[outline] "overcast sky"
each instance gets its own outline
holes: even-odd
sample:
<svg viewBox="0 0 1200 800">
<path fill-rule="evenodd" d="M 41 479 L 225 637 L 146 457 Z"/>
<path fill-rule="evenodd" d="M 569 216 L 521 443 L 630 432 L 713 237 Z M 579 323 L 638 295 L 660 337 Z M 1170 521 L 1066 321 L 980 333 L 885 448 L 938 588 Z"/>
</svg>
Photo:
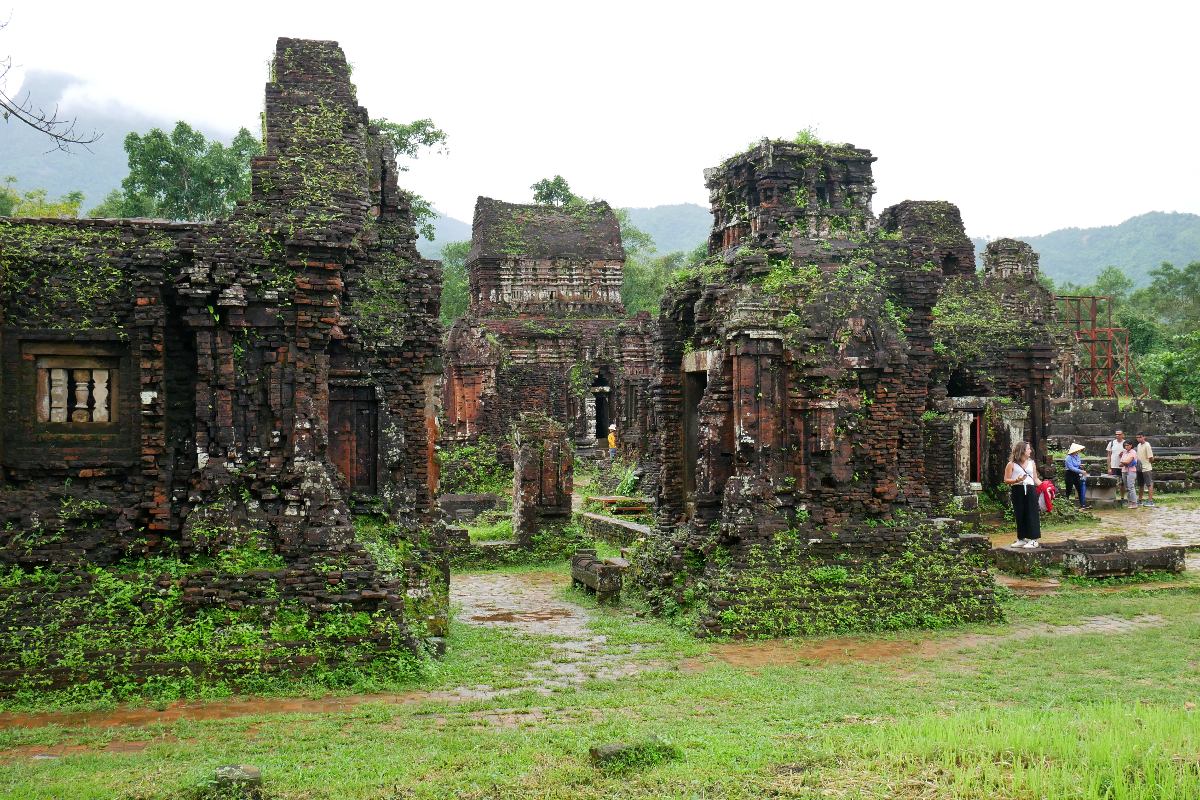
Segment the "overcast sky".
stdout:
<svg viewBox="0 0 1200 800">
<path fill-rule="evenodd" d="M 799 2 L 502 2 L 280 3 L 63 2 L 0 0 L 0 19 L 11 8 L 0 49 L 25 68 L 64 71 L 85 79 L 67 103 L 85 129 L 87 103 L 113 103 L 230 132 L 243 125 L 256 131 L 269 59 L 277 36 L 336 39 L 348 54 L 361 101 L 373 116 L 402 121 L 431 116 L 450 136 L 449 155 L 423 157 L 401 181 L 450 215 L 469 222 L 477 194 L 523 202 L 533 181 L 560 172 L 578 193 L 634 207 L 684 202 L 708 204 L 701 171 L 764 136 L 789 138 L 810 125 L 823 138 L 870 148 L 877 157 L 875 212 L 903 199 L 946 199 L 959 205 L 972 236 L 1031 235 L 1062 227 L 1112 224 L 1150 210 L 1200 212 L 1200 106 L 1195 53 L 1200 4 L 1193 2 Z"/>
</svg>

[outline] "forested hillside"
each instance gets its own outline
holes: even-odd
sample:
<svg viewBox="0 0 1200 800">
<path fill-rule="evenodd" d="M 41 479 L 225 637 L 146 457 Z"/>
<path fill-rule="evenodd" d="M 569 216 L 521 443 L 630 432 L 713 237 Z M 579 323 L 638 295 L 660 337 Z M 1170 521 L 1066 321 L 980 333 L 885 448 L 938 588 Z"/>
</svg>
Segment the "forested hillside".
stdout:
<svg viewBox="0 0 1200 800">
<path fill-rule="evenodd" d="M 1139 286 L 1146 286 L 1151 282 L 1150 271 L 1165 262 L 1181 265 L 1200 260 L 1200 215 L 1182 213 L 1150 212 L 1129 219 L 1117 225 L 1092 228 L 1065 228 L 1041 235 L 1013 237 L 1028 241 L 1039 254 L 1042 271 L 1058 283 L 1069 282 L 1080 284 L 1091 283 L 1106 266 L 1117 266 Z M 980 259 L 987 240 L 974 239 Z"/>
<path fill-rule="evenodd" d="M 123 147 L 125 136 L 131 132 L 143 133 L 156 126 L 170 128 L 175 121 L 143 115 L 121 106 L 105 109 L 90 109 L 77 115 L 76 132 L 87 135 L 96 130 L 102 138 L 87 146 L 73 146 L 69 153 L 55 150 L 45 135 L 25 125 L 14 122 L 0 123 L 0 181 L 9 176 L 16 177 L 14 188 L 20 191 L 43 189 L 53 198 L 77 191 L 84 195 L 81 207 L 86 210 L 100 203 L 109 192 L 118 187 L 128 172 L 127 155 Z M 64 74 L 30 71 L 21 90 L 22 97 L 27 92 L 41 102 L 54 103 L 77 78 Z"/>
<path fill-rule="evenodd" d="M 631 222 L 653 238 L 658 253 L 663 254 L 680 251 L 690 252 L 707 239 L 712 223 L 712 218 L 709 209 L 693 204 L 675 204 L 644 208 L 627 208 Z"/>
</svg>

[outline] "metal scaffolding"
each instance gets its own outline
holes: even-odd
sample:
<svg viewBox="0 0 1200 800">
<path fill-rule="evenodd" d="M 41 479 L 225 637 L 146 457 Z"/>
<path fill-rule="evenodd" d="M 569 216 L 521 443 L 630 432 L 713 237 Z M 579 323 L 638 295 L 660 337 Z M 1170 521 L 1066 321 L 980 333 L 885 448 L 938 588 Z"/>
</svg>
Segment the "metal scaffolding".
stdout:
<svg viewBox="0 0 1200 800">
<path fill-rule="evenodd" d="M 1060 322 L 1073 331 L 1076 340 L 1078 361 L 1074 373 L 1074 396 L 1082 397 L 1146 396 L 1148 392 L 1137 371 L 1130 354 L 1128 329 L 1112 325 L 1112 298 L 1108 296 L 1072 296 L 1056 296 Z"/>
</svg>

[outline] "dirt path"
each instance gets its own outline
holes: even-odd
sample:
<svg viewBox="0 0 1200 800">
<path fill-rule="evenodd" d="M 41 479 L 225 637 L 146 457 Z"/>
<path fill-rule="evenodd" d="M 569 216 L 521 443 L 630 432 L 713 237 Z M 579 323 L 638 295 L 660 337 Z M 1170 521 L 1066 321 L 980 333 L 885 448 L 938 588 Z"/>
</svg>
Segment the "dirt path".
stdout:
<svg viewBox="0 0 1200 800">
<path fill-rule="evenodd" d="M 134 708 L 97 712 L 0 713 L 0 727 L 36 728 L 52 725 L 106 728 L 126 726 L 137 727 L 183 720 L 214 720 L 262 714 L 311 713 L 339 713 L 367 703 L 406 704 L 434 701 L 490 700 L 529 690 L 545 695 L 593 680 L 617 680 L 664 664 L 630 660 L 642 648 L 637 645 L 611 649 L 604 636 L 592 633 L 588 628 L 589 610 L 558 598 L 561 589 L 569 584 L 569 577 L 555 571 L 453 575 L 450 601 L 458 610 L 455 623 L 504 629 L 514 633 L 547 637 L 545 658 L 532 663 L 514 685 L 501 688 L 480 684 L 439 691 L 417 691 L 393 694 L 357 695 L 320 698 L 246 698 L 221 701 L 175 702 L 161 709 Z"/>
<path fill-rule="evenodd" d="M 589 612 L 584 607 L 561 600 L 558 595 L 571 579 L 560 573 L 548 572 L 457 574 L 451 580 L 451 604 L 461 609 L 455 620 L 461 623 L 509 630 L 516 633 L 552 636 L 558 640 L 548 643 L 549 658 L 532 663 L 532 669 L 523 676 L 521 689 L 530 689 L 545 694 L 592 679 L 612 680 L 631 675 L 647 668 L 647 664 L 630 662 L 629 657 L 641 649 L 634 644 L 618 652 L 608 652 L 606 637 L 591 633 L 588 628 Z"/>
<path fill-rule="evenodd" d="M 585 492 L 583 490 L 592 485 L 592 480 L 587 476 L 583 474 L 577 474 L 574 479 L 574 483 L 572 497 L 572 510 L 577 513 L 583 510 Z"/>
<path fill-rule="evenodd" d="M 1020 627 L 1003 634 L 974 633 L 940 638 L 928 638 L 917 640 L 885 640 L 854 637 L 829 638 L 812 641 L 780 640 L 758 643 L 729 643 L 715 646 L 707 657 L 685 660 L 679 667 L 686 672 L 704 670 L 718 661 L 738 667 L 753 669 L 757 667 L 807 663 L 879 662 L 910 655 L 925 659 L 931 659 L 942 655 L 992 644 L 1043 636 L 1083 635 L 1088 634 L 1118 635 L 1165 624 L 1165 619 L 1156 615 L 1145 615 L 1129 619 L 1112 616 L 1087 618 L 1074 625 L 1039 624 Z"/>
</svg>

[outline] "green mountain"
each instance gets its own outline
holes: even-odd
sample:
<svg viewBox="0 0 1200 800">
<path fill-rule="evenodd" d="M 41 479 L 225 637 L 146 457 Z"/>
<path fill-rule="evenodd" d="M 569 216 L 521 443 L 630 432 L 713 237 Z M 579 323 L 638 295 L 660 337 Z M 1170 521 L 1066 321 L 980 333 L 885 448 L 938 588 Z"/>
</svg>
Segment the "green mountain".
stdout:
<svg viewBox="0 0 1200 800">
<path fill-rule="evenodd" d="M 1149 284 L 1148 272 L 1165 261 L 1181 268 L 1194 261 L 1200 261 L 1200 215 L 1170 212 L 1150 212 L 1129 219 L 1117 225 L 1092 228 L 1065 228 L 1041 235 L 1016 237 L 1029 243 L 1040 255 L 1040 266 L 1043 272 L 1059 283 L 1068 281 L 1082 285 L 1090 283 L 1101 270 L 1108 266 L 1119 266 L 1139 287 Z M 974 239 L 980 265 L 987 240 Z"/>
<path fill-rule="evenodd" d="M 644 208 L 627 208 L 631 223 L 652 236 L 659 255 L 678 251 L 690 251 L 707 240 L 712 224 L 712 218 L 709 209 L 693 204 L 676 204 Z"/>
<path fill-rule="evenodd" d="M 435 240 L 431 242 L 422 236 L 417 241 L 418 250 L 423 257 L 430 259 L 439 259 L 442 248 L 448 243 L 469 240 L 472 232 L 471 225 L 454 218 L 438 214 L 434 221 Z"/>
<path fill-rule="evenodd" d="M 650 235 L 654 240 L 658 255 L 679 251 L 689 251 L 706 241 L 711 227 L 711 216 L 709 210 L 695 204 L 676 204 L 645 208 L 626 208 L 633 224 Z M 430 242 L 424 238 L 418 239 L 418 249 L 427 258 L 437 258 L 445 243 L 470 239 L 471 229 L 469 224 L 450 217 L 440 216 L 435 220 L 436 241 Z"/>
<path fill-rule="evenodd" d="M 76 190 L 83 192 L 85 199 L 82 207 L 85 211 L 100 203 L 112 189 L 117 188 L 128 172 L 127 156 L 124 150 L 124 139 L 129 132 L 143 133 L 154 127 L 170 129 L 175 121 L 146 115 L 122 106 L 82 110 L 77 115 L 67 108 L 61 115 L 67 118 L 76 117 L 75 132 L 85 136 L 97 131 L 102 138 L 87 146 L 75 145 L 67 152 L 57 151 L 44 135 L 17 121 L 0 122 L 0 181 L 11 175 L 17 179 L 14 188 L 20 192 L 44 187 L 52 199 Z M 52 109 L 70 86 L 80 82 L 75 76 L 45 71 L 29 71 L 19 94 L 23 99 L 27 91 L 35 106 Z M 204 130 L 205 135 L 229 139 L 228 135 Z"/>
</svg>

